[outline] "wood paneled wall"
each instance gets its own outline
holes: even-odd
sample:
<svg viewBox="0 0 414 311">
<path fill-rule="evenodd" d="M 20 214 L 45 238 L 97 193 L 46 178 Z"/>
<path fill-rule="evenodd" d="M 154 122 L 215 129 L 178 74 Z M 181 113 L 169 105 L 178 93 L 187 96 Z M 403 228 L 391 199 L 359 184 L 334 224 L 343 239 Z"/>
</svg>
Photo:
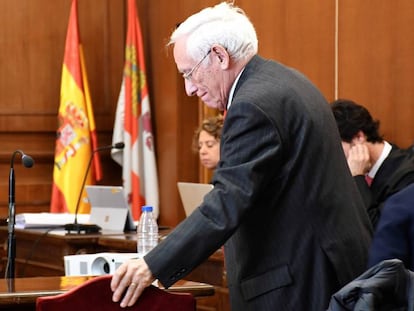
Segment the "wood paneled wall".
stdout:
<svg viewBox="0 0 414 311">
<path fill-rule="evenodd" d="M 58 125 L 57 114 L 60 98 L 60 86 L 65 42 L 71 1 L 30 0 L 0 1 L 0 18 L 2 22 L 0 38 L 0 45 L 2 52 L 0 59 L 0 135 L 2 146 L 0 153 L 0 215 L 7 215 L 8 197 L 8 179 L 11 157 L 14 150 L 20 149 L 34 158 L 36 164 L 30 169 L 24 169 L 20 163 L 20 156 L 16 156 L 14 167 L 16 179 L 16 212 L 35 211 L 48 211 L 50 202 L 56 130 Z M 79 1 L 79 26 L 84 50 L 92 100 L 96 119 L 96 125 L 99 130 L 99 142 L 103 145 L 110 144 L 115 109 L 122 76 L 125 26 L 124 27 L 125 9 L 121 2 L 109 1 Z M 109 158 L 109 154 L 101 154 L 105 165 L 103 183 L 112 183 L 121 184 L 119 168 Z"/>
<path fill-rule="evenodd" d="M 376 119 L 380 119 L 385 138 L 407 148 L 414 140 L 414 106 L 411 102 L 414 92 L 410 78 L 414 65 L 414 35 L 411 29 L 414 18 L 414 3 L 410 0 L 389 1 L 327 0 L 237 0 L 236 4 L 245 9 L 255 25 L 259 38 L 259 51 L 261 55 L 278 60 L 303 72 L 320 88 L 330 102 L 337 96 L 354 99 L 367 107 Z M 0 4 L 0 49 L 0 135 L 2 146 L 0 153 L 0 215 L 7 215 L 8 195 L 8 177 L 11 155 L 15 149 L 22 149 L 37 161 L 33 169 L 24 169 L 16 160 L 16 212 L 33 211 L 48 211 L 52 178 L 55 135 L 64 44 L 71 0 L 2 0 Z M 175 25 L 203 7 L 213 5 L 219 1 L 203 0 L 137 0 L 145 48 L 159 177 L 160 195 L 160 224 L 175 225 L 185 217 L 175 185 L 178 180 L 194 181 L 203 180 L 203 172 L 200 168 L 197 156 L 191 152 L 192 135 L 200 119 L 208 113 L 196 99 L 185 96 L 183 80 L 176 70 L 171 51 L 164 46 Z M 122 75 L 125 33 L 126 5 L 124 0 L 79 0 L 79 23 L 98 131 L 100 145 L 110 144 L 115 111 Z M 103 154 L 104 168 L 104 184 L 121 184 L 121 168 L 114 163 L 107 154 Z"/>
<path fill-rule="evenodd" d="M 363 104 L 370 110 L 375 117 L 381 121 L 381 126 L 386 138 L 405 147 L 414 143 L 414 107 L 413 100 L 414 92 L 412 76 L 414 71 L 414 34 L 413 30 L 414 16 L 414 2 L 407 0 L 391 2 L 385 1 L 368 1 L 348 0 L 339 2 L 338 62 L 338 83 L 339 97 L 350 97 Z"/>
</svg>

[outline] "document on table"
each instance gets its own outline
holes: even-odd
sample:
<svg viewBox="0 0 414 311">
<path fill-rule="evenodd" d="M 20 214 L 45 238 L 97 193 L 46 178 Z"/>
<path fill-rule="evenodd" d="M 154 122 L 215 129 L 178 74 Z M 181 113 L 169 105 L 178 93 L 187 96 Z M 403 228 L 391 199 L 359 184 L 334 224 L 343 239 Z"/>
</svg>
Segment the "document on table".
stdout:
<svg viewBox="0 0 414 311">
<path fill-rule="evenodd" d="M 69 223 L 74 223 L 75 218 L 75 214 L 65 213 L 21 213 L 16 215 L 15 220 L 15 228 L 21 229 L 28 228 L 49 228 L 62 226 Z M 77 223 L 88 223 L 89 221 L 90 214 L 77 214 Z"/>
</svg>

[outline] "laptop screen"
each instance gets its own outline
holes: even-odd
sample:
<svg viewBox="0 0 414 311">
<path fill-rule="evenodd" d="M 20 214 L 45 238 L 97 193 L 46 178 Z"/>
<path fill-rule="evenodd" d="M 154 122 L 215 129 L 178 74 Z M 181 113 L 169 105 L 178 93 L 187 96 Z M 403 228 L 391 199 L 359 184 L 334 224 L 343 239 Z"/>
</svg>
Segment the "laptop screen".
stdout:
<svg viewBox="0 0 414 311">
<path fill-rule="evenodd" d="M 122 232 L 135 230 L 135 227 L 129 205 L 127 202 L 123 187 L 119 186 L 86 185 L 85 187 L 90 205 L 91 205 L 90 222 L 100 226 L 103 230 L 116 231 Z"/>
<path fill-rule="evenodd" d="M 187 217 L 201 204 L 203 200 L 205 195 L 213 189 L 213 185 L 211 184 L 196 183 L 184 182 L 178 182 L 177 184 L 181 200 Z"/>
</svg>

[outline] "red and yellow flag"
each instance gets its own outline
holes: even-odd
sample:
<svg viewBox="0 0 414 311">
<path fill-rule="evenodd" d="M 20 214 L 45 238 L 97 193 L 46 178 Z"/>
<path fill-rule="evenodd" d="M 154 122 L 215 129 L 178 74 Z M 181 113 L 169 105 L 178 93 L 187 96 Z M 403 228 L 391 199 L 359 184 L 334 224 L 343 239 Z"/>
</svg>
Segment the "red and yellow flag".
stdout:
<svg viewBox="0 0 414 311">
<path fill-rule="evenodd" d="M 158 214 L 158 182 L 152 131 L 150 106 L 147 81 L 145 71 L 145 65 L 141 31 L 139 23 L 135 0 L 127 0 L 128 6 L 128 19 L 124 70 L 120 94 L 118 100 L 113 136 L 113 143 L 124 142 L 125 146 L 123 150 L 111 150 L 112 158 L 123 167 L 123 184 L 135 221 L 140 217 L 141 205 L 152 205 L 156 218 Z"/>
<path fill-rule="evenodd" d="M 77 0 L 72 0 L 71 10 L 69 19 L 62 72 L 60 102 L 58 117 L 59 127 L 57 131 L 53 177 L 51 204 L 51 212 L 65 212 L 74 213 L 80 193 L 85 196 L 82 186 L 90 159 L 93 155 L 93 162 L 86 178 L 86 184 L 92 184 L 101 179 L 102 173 L 98 152 L 93 152 L 97 147 L 97 138 L 93 113 L 86 73 L 78 26 L 77 5 Z M 82 198 L 78 209 L 78 213 L 89 213 L 90 207 Z"/>
</svg>

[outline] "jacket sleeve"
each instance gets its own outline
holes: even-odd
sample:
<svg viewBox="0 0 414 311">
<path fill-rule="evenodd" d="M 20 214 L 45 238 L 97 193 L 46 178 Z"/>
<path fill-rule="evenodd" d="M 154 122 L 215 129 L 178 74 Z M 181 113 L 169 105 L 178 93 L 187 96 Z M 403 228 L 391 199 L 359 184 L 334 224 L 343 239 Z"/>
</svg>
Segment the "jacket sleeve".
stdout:
<svg viewBox="0 0 414 311">
<path fill-rule="evenodd" d="M 373 237 L 369 255 L 369 266 L 372 266 L 380 262 L 385 259 L 397 258 L 401 260 L 409 267 L 411 263 L 410 259 L 412 250 L 410 249 L 411 231 L 414 213 L 411 211 L 414 201 L 412 198 L 414 194 L 414 187 L 411 187 L 406 190 L 389 198 L 384 205 L 381 217 Z"/>
<path fill-rule="evenodd" d="M 381 306 L 381 310 L 413 310 L 413 305 L 412 301 L 413 297 L 413 281 L 414 273 L 406 269 L 401 261 L 397 259 L 394 259 L 381 262 L 367 270 L 354 280 L 350 282 L 332 296 L 329 306 L 327 311 L 358 310 L 359 311 L 379 311 L 378 306 Z"/>
</svg>

